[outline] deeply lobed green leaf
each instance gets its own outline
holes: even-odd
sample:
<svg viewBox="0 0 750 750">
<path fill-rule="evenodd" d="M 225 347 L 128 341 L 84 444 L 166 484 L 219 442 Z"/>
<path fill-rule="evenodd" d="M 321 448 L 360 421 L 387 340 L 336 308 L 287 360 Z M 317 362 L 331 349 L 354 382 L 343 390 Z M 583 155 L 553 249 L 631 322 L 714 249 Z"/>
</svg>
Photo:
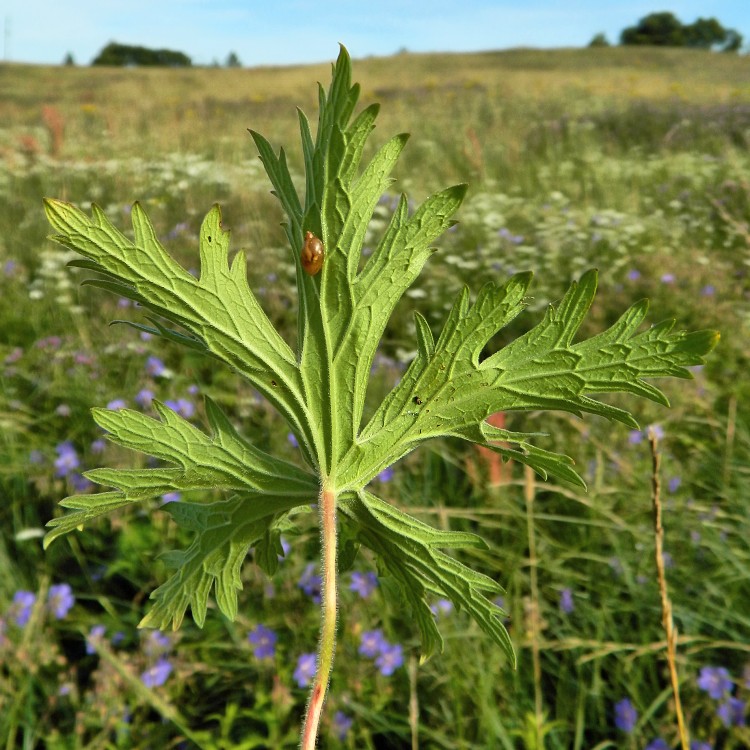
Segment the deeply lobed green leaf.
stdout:
<svg viewBox="0 0 750 750">
<path fill-rule="evenodd" d="M 97 206 L 90 217 L 68 204 L 48 199 L 44 204 L 57 241 L 85 256 L 75 264 L 97 274 L 89 283 L 138 302 L 149 314 L 149 324 L 130 324 L 212 356 L 241 374 L 278 409 L 298 439 L 307 470 L 269 456 L 244 440 L 212 401 L 205 402 L 211 436 L 157 403 L 158 420 L 133 411 L 94 410 L 94 417 L 115 443 L 159 457 L 171 466 L 144 470 L 97 469 L 86 475 L 114 491 L 68 498 L 61 504 L 73 512 L 52 521 L 45 543 L 109 512 L 175 490 L 226 491 L 228 498 L 215 502 L 173 502 L 164 508 L 178 524 L 195 533 L 192 545 L 165 558 L 174 574 L 154 594 L 155 604 L 142 624 L 178 627 L 188 607 L 202 625 L 213 589 L 219 609 L 231 618 L 236 612 L 241 568 L 249 548 L 255 546 L 257 562 L 272 573 L 276 566 L 280 530 L 291 510 L 314 502 L 321 484 L 337 493 L 343 533 L 341 564 L 350 564 L 360 543 L 375 551 L 381 568 L 396 582 L 418 625 L 426 658 L 443 646 L 427 598 L 442 595 L 464 610 L 513 658 L 502 610 L 490 599 L 502 590 L 496 582 L 451 558 L 443 551 L 484 545 L 475 535 L 433 530 L 364 490 L 378 473 L 429 438 L 449 435 L 484 446 L 548 475 L 583 485 L 569 458 L 535 446 L 538 435 L 512 432 L 489 425 L 485 419 L 496 411 L 549 409 L 595 414 L 635 426 L 631 414 L 594 398 L 598 393 L 625 392 L 666 404 L 664 394 L 647 379 L 690 376 L 686 368 L 701 363 L 718 338 L 714 332 L 675 333 L 671 321 L 641 331 L 647 303 L 634 304 L 610 329 L 585 341 L 574 340 L 597 292 L 595 271 L 585 274 L 535 328 L 482 361 L 481 353 L 488 342 L 524 309 L 531 273 L 484 285 L 472 305 L 468 289 L 459 294 L 436 341 L 425 319 L 416 313 L 417 356 L 365 426 L 362 417 L 371 364 L 390 314 L 433 252 L 432 242 L 450 226 L 467 190 L 462 184 L 433 194 L 410 215 L 406 196 L 402 196 L 382 237 L 366 260 L 362 254 L 367 225 L 408 137 L 400 134 L 386 142 L 363 168 L 361 162 L 379 107 L 369 105 L 352 120 L 360 89 L 351 83 L 351 63 L 342 47 L 328 92 L 319 89 L 320 111 L 315 139 L 306 116 L 299 112 L 306 194 L 298 196 L 283 148 L 277 153 L 263 135 L 251 134 L 286 217 L 285 229 L 297 271 L 299 304 L 297 352 L 293 351 L 274 328 L 247 284 L 245 255 L 239 252 L 229 263 L 229 237 L 216 206 L 208 213 L 200 232 L 200 276 L 197 280 L 170 257 L 138 203 L 132 208 L 133 241 L 118 231 Z M 322 273 L 313 277 L 304 272 L 300 256 L 305 232 L 312 231 L 326 246 Z"/>
</svg>

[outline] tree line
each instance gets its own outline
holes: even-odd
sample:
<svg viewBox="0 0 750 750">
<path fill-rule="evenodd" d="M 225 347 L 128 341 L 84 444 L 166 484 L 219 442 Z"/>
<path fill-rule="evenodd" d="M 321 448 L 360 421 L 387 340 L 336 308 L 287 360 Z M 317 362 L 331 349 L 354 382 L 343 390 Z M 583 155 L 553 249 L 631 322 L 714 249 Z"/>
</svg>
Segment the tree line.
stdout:
<svg viewBox="0 0 750 750">
<path fill-rule="evenodd" d="M 672 12 L 660 12 L 650 14 L 640 19 L 636 25 L 623 29 L 620 35 L 620 45 L 643 45 L 696 48 L 735 52 L 739 51 L 743 42 L 743 37 L 737 30 L 725 27 L 715 18 L 699 18 L 691 24 L 683 24 Z M 599 33 L 593 38 L 589 46 L 610 46 L 604 34 Z"/>
</svg>

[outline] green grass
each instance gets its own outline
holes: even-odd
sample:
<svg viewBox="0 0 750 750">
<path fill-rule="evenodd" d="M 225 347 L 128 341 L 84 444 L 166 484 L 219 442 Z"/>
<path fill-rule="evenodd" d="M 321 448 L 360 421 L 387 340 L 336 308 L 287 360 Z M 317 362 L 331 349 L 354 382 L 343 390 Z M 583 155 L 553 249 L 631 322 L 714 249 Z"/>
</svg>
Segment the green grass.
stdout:
<svg viewBox="0 0 750 750">
<path fill-rule="evenodd" d="M 108 328 L 95 320 L 140 316 L 93 289 L 79 289 L 80 273 L 65 267 L 65 254 L 47 241 L 42 196 L 99 204 L 125 230 L 129 203 L 141 200 L 172 251 L 187 267 L 197 264 L 197 233 L 203 214 L 218 200 L 236 246 L 250 249 L 249 276 L 273 322 L 294 339 L 293 270 L 278 222 L 282 219 L 245 128 L 266 133 L 275 146 L 296 142 L 296 105 L 315 116 L 315 80 L 327 81 L 328 66 L 247 70 L 119 70 L 3 65 L 0 77 L 0 362 L 0 489 L 3 529 L 0 539 L 0 738 L 6 748 L 177 748 L 186 731 L 205 747 L 294 747 L 306 695 L 292 676 L 299 656 L 315 649 L 318 611 L 298 583 L 319 542 L 313 518 L 302 517 L 287 537 L 293 547 L 271 582 L 248 560 L 238 623 L 210 614 L 204 632 L 187 623 L 167 651 L 173 670 L 163 685 L 146 689 L 140 676 L 159 656 L 135 627 L 164 571 L 157 557 L 181 542 L 165 517 L 127 513 L 41 551 L 41 530 L 73 486 L 54 471 L 64 440 L 74 445 L 83 467 L 136 464 L 141 458 L 108 445 L 102 457 L 88 409 L 150 389 L 161 399 L 190 399 L 201 417 L 200 393 L 215 398 L 258 445 L 295 459 L 282 421 L 252 393 L 236 388 L 229 373 L 177 349 L 160 350 L 125 327 Z M 453 180 L 472 183 L 458 226 L 440 240 L 440 251 L 392 320 L 376 377 L 377 388 L 389 388 L 415 345 L 411 306 L 437 325 L 458 288 L 530 267 L 536 274 L 530 310 L 513 325 L 518 334 L 587 267 L 599 267 L 602 285 L 591 322 L 600 328 L 642 295 L 652 298 L 651 322 L 674 316 L 684 328 L 718 327 L 723 340 L 695 381 L 668 384 L 672 410 L 641 406 L 640 423 L 661 425 L 668 581 L 674 606 L 684 703 L 692 735 L 719 749 L 750 746 L 747 728 L 723 726 L 714 701 L 695 682 L 701 667 L 724 666 L 735 680 L 734 695 L 745 703 L 750 695 L 750 544 L 749 313 L 750 217 L 750 58 L 693 51 L 616 49 L 516 51 L 463 55 L 408 55 L 354 62 L 365 105 L 380 100 L 379 141 L 403 129 L 413 133 L 394 187 L 418 199 Z M 678 746 L 664 656 L 650 514 L 650 455 L 625 429 L 598 421 L 508 414 L 508 426 L 551 432 L 544 446 L 573 454 L 590 484 L 587 494 L 552 484 L 537 483 L 531 524 L 537 557 L 529 558 L 528 480 L 517 465 L 507 468 L 505 484 L 493 487 L 481 455 L 448 442 L 403 460 L 382 495 L 430 522 L 480 532 L 493 550 L 471 561 L 502 583 L 520 665 L 515 673 L 463 613 L 440 613 L 446 653 L 420 667 L 409 615 L 390 608 L 382 586 L 367 600 L 345 590 L 341 610 L 341 636 L 323 747 L 409 748 L 416 733 L 423 748 L 535 748 L 537 696 L 542 703 L 546 748 L 644 748 L 657 735 Z M 24 628 L 14 624 L 13 596 L 23 590 L 39 593 L 69 582 L 77 603 L 60 621 L 40 605 Z M 387 677 L 358 652 L 361 633 L 376 628 L 404 648 L 406 664 Z M 245 635 L 260 622 L 278 633 L 275 658 L 256 660 Z M 614 727 L 614 704 L 627 696 L 640 715 L 631 735 Z M 345 740 L 337 741 L 331 723 L 338 709 L 355 720 Z M 107 626 L 98 653 L 86 653 L 85 638 L 94 624 Z M 370 229 L 378 236 L 395 193 L 385 198 Z M 155 377 L 146 370 L 148 355 L 160 356 L 169 371 Z M 572 593 L 573 611 L 559 608 L 564 590 Z M 532 669 L 532 648 L 539 648 L 541 674 Z M 419 726 L 410 718 L 409 703 L 418 705 Z M 372 570 L 367 558 L 356 560 L 355 570 Z M 530 566 L 536 568 L 538 590 L 530 587 Z"/>
</svg>

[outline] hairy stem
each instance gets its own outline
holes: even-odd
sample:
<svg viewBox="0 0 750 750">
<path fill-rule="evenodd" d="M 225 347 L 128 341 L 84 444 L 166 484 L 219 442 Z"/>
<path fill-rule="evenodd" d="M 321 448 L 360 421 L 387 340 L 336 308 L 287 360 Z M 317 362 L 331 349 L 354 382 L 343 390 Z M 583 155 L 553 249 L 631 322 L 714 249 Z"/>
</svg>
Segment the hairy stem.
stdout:
<svg viewBox="0 0 750 750">
<path fill-rule="evenodd" d="M 337 622 L 337 578 L 336 493 L 323 485 L 319 501 L 319 519 L 321 534 L 323 573 L 321 605 L 322 613 L 321 633 L 318 650 L 316 673 L 309 699 L 302 733 L 301 750 L 315 750 L 320 718 L 325 699 L 334 657 Z"/>
<path fill-rule="evenodd" d="M 538 563 L 535 538 L 534 517 L 535 484 L 533 469 L 528 466 L 524 466 L 524 492 L 527 514 L 527 529 L 529 553 L 530 592 L 529 617 L 529 624 L 533 665 L 535 702 L 535 732 L 536 748 L 543 748 L 542 726 L 544 722 L 541 684 L 542 678 L 539 638 L 540 627 L 539 622 L 539 600 L 537 567 Z"/>
</svg>

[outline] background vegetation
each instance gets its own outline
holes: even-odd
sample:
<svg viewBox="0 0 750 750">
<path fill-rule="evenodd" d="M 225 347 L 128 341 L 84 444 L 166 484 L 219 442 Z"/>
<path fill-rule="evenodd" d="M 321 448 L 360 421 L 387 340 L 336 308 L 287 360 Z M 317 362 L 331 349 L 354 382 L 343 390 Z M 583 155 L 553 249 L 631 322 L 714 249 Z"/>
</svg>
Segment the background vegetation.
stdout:
<svg viewBox="0 0 750 750">
<path fill-rule="evenodd" d="M 102 465 L 134 466 L 141 458 L 104 443 L 87 410 L 105 404 L 149 409 L 153 395 L 200 422 L 204 393 L 231 412 L 241 430 L 264 448 L 295 457 L 283 423 L 256 394 L 239 389 L 230 374 L 180 349 L 162 349 L 126 327 L 107 328 L 109 320 L 140 315 L 97 291 L 78 287 L 85 274 L 66 267 L 67 253 L 48 242 L 41 196 L 59 197 L 86 208 L 94 200 L 127 232 L 130 201 L 141 200 L 171 251 L 189 268 L 197 265 L 197 232 L 204 213 L 218 200 L 236 247 L 250 248 L 250 282 L 291 343 L 295 334 L 293 270 L 279 225 L 281 216 L 245 128 L 252 127 L 286 148 L 299 171 L 295 105 L 316 114 L 315 80 L 328 81 L 328 67 L 254 69 L 82 69 L 5 65 L 0 76 L 0 492 L 0 734 L 6 748 L 216 748 L 294 748 L 318 626 L 315 518 L 298 517 L 278 572 L 270 581 L 248 560 L 238 622 L 229 624 L 214 612 L 202 632 L 188 622 L 178 634 L 136 631 L 150 592 L 164 579 L 159 555 L 177 545 L 176 532 L 156 507 L 128 513 L 41 552 L 43 528 L 60 498 L 87 484 L 80 471 Z M 534 300 L 508 336 L 523 331 L 586 267 L 599 267 L 602 282 L 590 325 L 601 328 L 638 297 L 652 298 L 652 322 L 675 316 L 682 328 L 718 327 L 723 341 L 693 382 L 669 383 L 672 410 L 641 404 L 638 418 L 661 434 L 668 576 L 678 630 L 683 699 L 696 748 L 750 747 L 745 717 L 750 689 L 750 455 L 748 353 L 750 286 L 750 58 L 679 49 L 600 48 L 370 59 L 354 63 L 364 102 L 381 101 L 380 140 L 404 129 L 414 134 L 370 230 L 381 232 L 398 189 L 418 200 L 454 181 L 472 183 L 458 226 L 444 237 L 426 272 L 394 317 L 373 378 L 373 396 L 391 386 L 415 346 L 411 309 L 419 309 L 437 328 L 458 287 L 526 268 L 535 270 Z M 341 636 L 323 747 L 365 748 L 447 748 L 540 748 L 546 748 L 675 747 L 676 727 L 665 667 L 650 510 L 650 458 L 644 434 L 592 419 L 507 414 L 506 424 L 551 433 L 541 444 L 572 454 L 590 482 L 587 494 L 552 483 L 533 483 L 518 466 L 499 466 L 473 449 L 445 442 L 406 460 L 380 479 L 382 495 L 417 516 L 484 535 L 492 550 L 471 561 L 506 585 L 505 603 L 521 665 L 515 673 L 465 616 L 434 603 L 447 642 L 445 654 L 420 667 L 412 624 L 386 606 L 370 560 L 360 557 L 344 578 Z"/>
</svg>

